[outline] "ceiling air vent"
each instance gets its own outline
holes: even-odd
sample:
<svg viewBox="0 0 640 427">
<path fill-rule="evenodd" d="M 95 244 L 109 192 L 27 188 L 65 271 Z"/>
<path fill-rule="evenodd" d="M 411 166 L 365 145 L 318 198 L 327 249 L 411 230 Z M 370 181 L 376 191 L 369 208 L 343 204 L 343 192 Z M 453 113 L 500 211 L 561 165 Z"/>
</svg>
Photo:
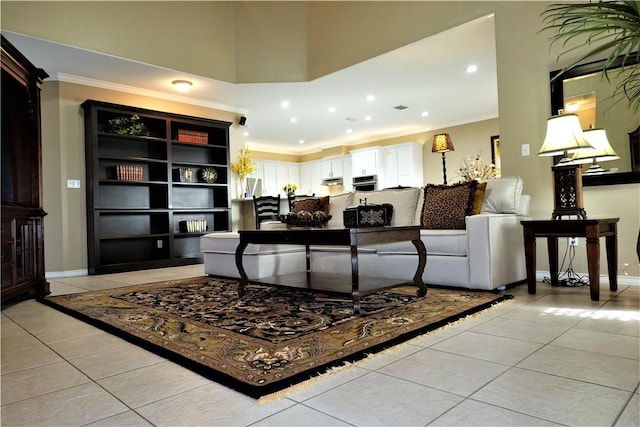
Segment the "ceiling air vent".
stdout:
<svg viewBox="0 0 640 427">
<path fill-rule="evenodd" d="M 400 111 L 403 110 L 407 109 L 408 107 L 404 105 L 398 105 L 394 107 L 393 108 Z"/>
</svg>

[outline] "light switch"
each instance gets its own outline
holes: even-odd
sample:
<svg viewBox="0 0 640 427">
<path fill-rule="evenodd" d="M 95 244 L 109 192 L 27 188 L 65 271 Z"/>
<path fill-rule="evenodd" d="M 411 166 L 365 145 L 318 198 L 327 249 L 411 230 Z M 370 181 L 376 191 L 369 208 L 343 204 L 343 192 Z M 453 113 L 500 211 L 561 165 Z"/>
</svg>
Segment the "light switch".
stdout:
<svg viewBox="0 0 640 427">
<path fill-rule="evenodd" d="M 521 152 L 522 156 L 529 156 L 530 154 L 530 145 L 528 144 L 522 144 L 521 148 Z"/>
<path fill-rule="evenodd" d="M 70 188 L 79 189 L 81 186 L 81 182 L 80 180 L 72 179 L 68 179 L 67 182 L 67 187 Z"/>
</svg>

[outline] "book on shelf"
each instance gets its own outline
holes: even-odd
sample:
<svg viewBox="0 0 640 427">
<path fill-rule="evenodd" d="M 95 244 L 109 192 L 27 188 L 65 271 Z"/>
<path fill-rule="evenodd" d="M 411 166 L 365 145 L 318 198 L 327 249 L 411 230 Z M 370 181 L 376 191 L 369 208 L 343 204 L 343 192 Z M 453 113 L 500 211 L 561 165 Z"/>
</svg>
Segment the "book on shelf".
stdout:
<svg viewBox="0 0 640 427">
<path fill-rule="evenodd" d="M 179 222 L 179 226 L 180 232 L 194 233 L 201 232 L 206 232 L 208 227 L 207 226 L 207 221 L 204 219 L 198 219 L 194 220 L 184 220 Z"/>
<path fill-rule="evenodd" d="M 115 170 L 116 180 L 131 181 L 143 181 L 143 166 L 139 165 L 116 165 Z"/>
<path fill-rule="evenodd" d="M 198 131 L 186 129 L 178 129 L 178 142 L 184 142 L 202 144 L 208 144 L 208 133 L 203 131 Z"/>
</svg>

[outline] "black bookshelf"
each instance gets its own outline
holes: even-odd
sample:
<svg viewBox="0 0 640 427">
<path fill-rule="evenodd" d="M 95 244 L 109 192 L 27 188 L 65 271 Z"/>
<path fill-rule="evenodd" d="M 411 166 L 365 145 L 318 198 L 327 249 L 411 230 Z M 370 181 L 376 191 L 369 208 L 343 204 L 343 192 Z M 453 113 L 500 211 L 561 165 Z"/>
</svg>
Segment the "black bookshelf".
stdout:
<svg viewBox="0 0 640 427">
<path fill-rule="evenodd" d="M 98 274 L 191 264 L 203 262 L 199 247 L 200 236 L 208 232 L 230 231 L 231 227 L 229 148 L 229 122 L 167 113 L 91 100 L 87 100 L 82 105 L 85 114 L 88 268 L 90 274 Z"/>
</svg>

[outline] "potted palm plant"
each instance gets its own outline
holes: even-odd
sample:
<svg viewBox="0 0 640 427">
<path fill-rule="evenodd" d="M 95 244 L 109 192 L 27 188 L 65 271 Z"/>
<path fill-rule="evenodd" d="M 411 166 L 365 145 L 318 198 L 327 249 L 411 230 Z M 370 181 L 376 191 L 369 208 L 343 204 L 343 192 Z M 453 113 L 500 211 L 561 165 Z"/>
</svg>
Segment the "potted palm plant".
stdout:
<svg viewBox="0 0 640 427">
<path fill-rule="evenodd" d="M 614 68 L 619 75 L 613 96 L 616 100 L 626 99 L 631 108 L 640 111 L 640 69 L 637 65 L 640 59 L 640 1 L 635 1 L 600 1 L 578 2 L 550 4 L 543 13 L 544 30 L 555 31 L 551 39 L 552 44 L 561 43 L 563 48 L 558 58 L 584 49 L 585 44 L 589 47 L 586 53 L 581 54 L 555 76 L 554 80 L 559 78 L 566 72 L 577 66 L 606 56 L 601 77 L 609 81 L 609 75 L 618 57 L 622 59 L 620 68 Z"/>
</svg>

